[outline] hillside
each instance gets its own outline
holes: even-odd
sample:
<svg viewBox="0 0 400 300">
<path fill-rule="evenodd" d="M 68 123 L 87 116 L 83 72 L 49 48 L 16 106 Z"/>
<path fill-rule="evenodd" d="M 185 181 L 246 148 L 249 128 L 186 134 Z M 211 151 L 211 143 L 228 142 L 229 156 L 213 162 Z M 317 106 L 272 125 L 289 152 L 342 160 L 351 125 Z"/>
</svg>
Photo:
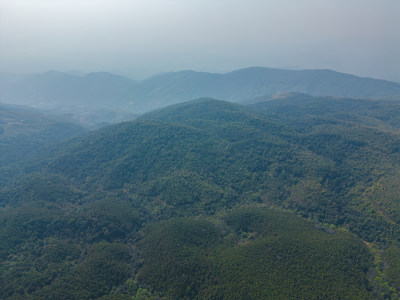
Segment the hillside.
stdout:
<svg viewBox="0 0 400 300">
<path fill-rule="evenodd" d="M 206 98 L 179 104 L 145 114 L 136 120 L 107 127 L 64 142 L 45 156 L 27 165 L 25 176 L 12 183 L 3 185 L 0 191 L 0 252 L 1 264 L 0 293 L 10 300 L 32 296 L 39 299 L 83 299 L 123 297 L 178 298 L 233 298 L 248 295 L 252 299 L 284 296 L 288 298 L 371 298 L 398 297 L 400 222 L 399 212 L 400 136 L 398 128 L 398 102 L 313 97 L 297 94 L 247 106 Z"/>
<path fill-rule="evenodd" d="M 84 76 L 75 76 L 61 72 L 51 71 L 42 74 L 21 76 L 9 74 L 0 74 L 0 101 L 7 103 L 13 103 L 45 108 L 78 108 L 87 107 L 117 110 L 127 110 L 131 112 L 140 113 L 197 98 L 208 97 L 234 102 L 240 102 L 267 95 L 285 92 L 296 92 L 305 93 L 316 96 L 329 96 L 344 97 L 400 99 L 400 84 L 387 81 L 368 78 L 363 78 L 330 70 L 284 70 L 258 67 L 254 67 L 223 74 L 190 71 L 170 72 L 151 77 L 143 81 L 137 82 L 125 77 L 105 72 L 91 73 Z"/>
<path fill-rule="evenodd" d="M 390 127 L 400 128 L 400 101 L 371 100 L 350 98 L 328 97 L 314 97 L 306 94 L 298 93 L 284 93 L 270 97 L 261 97 L 253 100 L 250 106 L 255 110 L 262 113 L 269 118 L 283 120 L 290 122 L 294 122 L 316 116 L 323 118 L 339 119 L 343 121 L 358 123 L 389 130 Z"/>
<path fill-rule="evenodd" d="M 70 119 L 58 116 L 46 114 L 45 112 L 27 107 L 0 104 L 0 169 L 3 175 L 0 179 L 4 180 L 22 166 L 24 162 L 31 161 L 47 148 L 53 145 L 84 133 L 86 130 L 76 122 L 74 122 Z"/>
<path fill-rule="evenodd" d="M 367 250 L 363 244 L 352 236 L 344 232 L 324 232 L 295 216 L 275 210 L 255 209 L 246 208 L 233 211 L 224 216 L 218 225 L 210 221 L 192 218 L 174 219 L 153 224 L 145 228 L 146 235 L 138 246 L 144 263 L 138 274 L 138 282 L 151 285 L 168 296 L 180 298 L 196 298 L 207 299 L 220 298 L 229 299 L 306 298 L 310 299 L 327 298 L 370 298 L 365 274 L 368 268 L 370 258 Z M 344 262 L 351 261 L 351 268 Z"/>
</svg>

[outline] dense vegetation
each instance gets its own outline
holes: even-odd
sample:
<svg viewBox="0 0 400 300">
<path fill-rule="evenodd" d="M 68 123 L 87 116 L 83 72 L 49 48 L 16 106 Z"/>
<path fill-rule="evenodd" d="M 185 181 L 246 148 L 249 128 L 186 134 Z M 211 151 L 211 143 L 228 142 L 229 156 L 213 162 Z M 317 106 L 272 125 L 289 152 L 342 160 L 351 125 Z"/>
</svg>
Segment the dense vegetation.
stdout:
<svg viewBox="0 0 400 300">
<path fill-rule="evenodd" d="M 257 208 L 235 210 L 223 217 L 223 222 L 213 223 L 209 221 L 191 218 L 175 219 L 154 224 L 146 228 L 144 239 L 138 244 L 144 263 L 138 275 L 138 281 L 151 286 L 174 298 L 235 299 L 298 298 L 316 299 L 321 298 L 369 298 L 368 284 L 365 275 L 369 266 L 369 256 L 366 247 L 356 238 L 345 232 L 326 232 L 313 228 L 312 224 L 306 222 L 291 214 Z"/>
<path fill-rule="evenodd" d="M 398 102 L 310 97 L 305 95 L 290 95 L 247 106 L 237 105 L 211 99 L 203 99 L 177 105 L 143 115 L 140 119 L 100 129 L 47 150 L 46 155 L 36 161 L 23 164 L 24 175 L 11 182 L 3 178 L 0 193 L 0 294 L 7 299 L 29 298 L 40 299 L 82 299 L 205 298 L 315 298 L 399 298 L 399 246 L 400 238 L 399 205 L 400 143 Z M 265 207 L 279 207 L 290 211 L 286 212 Z"/>
<path fill-rule="evenodd" d="M 0 104 L 0 171 L 1 173 L 0 180 L 7 180 L 21 167 L 23 162 L 31 161 L 40 156 L 39 154 L 44 151 L 50 146 L 69 139 L 84 133 L 85 129 L 80 125 L 60 116 L 54 116 L 48 115 L 41 111 L 26 107 L 8 105 Z"/>
</svg>

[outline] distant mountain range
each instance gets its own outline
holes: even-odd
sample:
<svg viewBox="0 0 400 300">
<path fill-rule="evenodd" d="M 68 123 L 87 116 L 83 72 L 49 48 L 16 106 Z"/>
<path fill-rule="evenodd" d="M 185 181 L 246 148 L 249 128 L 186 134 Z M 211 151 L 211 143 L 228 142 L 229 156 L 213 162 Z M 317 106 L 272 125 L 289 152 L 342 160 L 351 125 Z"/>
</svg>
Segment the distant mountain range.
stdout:
<svg viewBox="0 0 400 300">
<path fill-rule="evenodd" d="M 40 74 L 30 75 L 0 74 L 0 102 L 26 105 L 43 108 L 74 108 L 93 107 L 105 109 L 124 110 L 139 113 L 201 97 L 209 97 L 232 102 L 250 102 L 259 97 L 280 93 L 291 92 L 306 93 L 315 96 L 325 96 L 365 98 L 400 99 L 400 84 L 388 81 L 369 78 L 363 78 L 330 70 L 286 70 L 256 67 L 252 67 L 223 74 L 189 71 L 170 72 L 154 76 L 139 82 L 126 77 L 104 72 L 90 73 L 84 76 L 77 76 L 55 71 L 50 71 Z"/>
</svg>

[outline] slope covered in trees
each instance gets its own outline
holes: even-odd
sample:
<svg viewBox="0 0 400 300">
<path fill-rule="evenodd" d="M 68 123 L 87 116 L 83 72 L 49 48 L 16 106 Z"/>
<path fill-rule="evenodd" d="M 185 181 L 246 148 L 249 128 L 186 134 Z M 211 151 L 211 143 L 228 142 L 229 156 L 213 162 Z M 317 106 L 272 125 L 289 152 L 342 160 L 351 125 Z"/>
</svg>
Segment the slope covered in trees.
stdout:
<svg viewBox="0 0 400 300">
<path fill-rule="evenodd" d="M 0 104 L 0 172 L 3 174 L 0 179 L 4 180 L 12 176 L 18 168 L 22 166 L 24 162 L 30 161 L 37 157 L 50 146 L 87 132 L 78 122 L 73 122 L 69 119 L 58 116 L 51 116 L 42 111 L 33 109 L 28 107 Z"/>
<path fill-rule="evenodd" d="M 257 208 L 246 208 L 228 212 L 216 225 L 209 221 L 191 218 L 175 219 L 152 224 L 145 228 L 145 236 L 138 245 L 144 263 L 138 274 L 138 283 L 149 284 L 165 294 L 175 298 L 199 298 L 206 299 L 221 298 L 228 299 L 305 298 L 309 299 L 328 298 L 369 298 L 368 284 L 365 275 L 369 267 L 369 254 L 364 244 L 348 233 L 337 231 L 326 232 L 316 229 L 310 224 L 293 215 L 275 210 L 268 210 Z"/>
<path fill-rule="evenodd" d="M 146 114 L 137 120 L 107 127 L 68 141 L 48 152 L 47 156 L 29 165 L 26 176 L 2 187 L 0 193 L 0 255 L 2 263 L 0 293 L 11 299 L 28 297 L 48 299 L 56 297 L 88 299 L 99 297 L 139 297 L 202 298 L 219 297 L 232 298 L 248 293 L 254 300 L 261 297 L 346 298 L 398 297 L 397 263 L 400 235 L 398 213 L 400 160 L 397 103 L 349 99 L 315 98 L 302 95 L 292 96 L 246 106 L 209 99 L 202 99 L 180 104 Z M 98 274 L 102 259 L 112 256 L 103 274 Z M 272 206 L 290 210 L 285 213 L 275 209 L 265 209 Z M 121 253 L 116 258 L 110 252 Z"/>
</svg>

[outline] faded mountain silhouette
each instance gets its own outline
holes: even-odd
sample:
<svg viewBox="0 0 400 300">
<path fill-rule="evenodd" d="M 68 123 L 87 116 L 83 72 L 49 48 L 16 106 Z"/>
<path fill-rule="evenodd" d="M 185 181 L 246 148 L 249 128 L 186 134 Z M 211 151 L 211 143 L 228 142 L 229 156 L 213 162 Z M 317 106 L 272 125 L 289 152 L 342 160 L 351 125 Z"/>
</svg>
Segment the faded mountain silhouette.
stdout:
<svg viewBox="0 0 400 300">
<path fill-rule="evenodd" d="M 295 71 L 257 67 L 253 67 L 223 74 L 189 71 L 172 72 L 161 74 L 139 82 L 130 79 L 126 77 L 104 72 L 96 73 L 90 73 L 82 77 L 54 71 L 49 71 L 42 74 L 28 76 L 5 74 L 0 74 L 0 102 L 21 104 L 45 108 L 76 107 L 93 107 L 111 109 L 122 109 L 137 112 L 142 112 L 201 97 L 209 97 L 234 102 L 247 101 L 261 96 L 287 92 L 299 92 L 317 96 L 353 97 L 358 98 L 382 98 L 391 99 L 400 97 L 400 84 L 393 82 L 369 78 L 363 78 L 330 70 L 305 70 Z"/>
</svg>

